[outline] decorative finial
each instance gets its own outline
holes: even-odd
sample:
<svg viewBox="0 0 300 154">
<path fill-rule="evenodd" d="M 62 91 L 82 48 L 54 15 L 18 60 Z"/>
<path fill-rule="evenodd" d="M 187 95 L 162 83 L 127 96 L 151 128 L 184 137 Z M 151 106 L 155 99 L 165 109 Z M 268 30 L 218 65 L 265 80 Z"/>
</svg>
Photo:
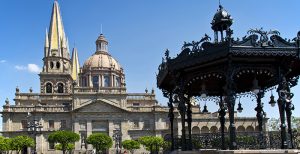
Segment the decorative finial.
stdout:
<svg viewBox="0 0 300 154">
<path fill-rule="evenodd" d="M 146 93 L 148 93 L 148 89 L 146 87 L 145 92 Z"/>
<path fill-rule="evenodd" d="M 103 34 L 102 29 L 102 23 L 101 26 L 101 34 Z"/>
<path fill-rule="evenodd" d="M 9 100 L 10 99 L 6 98 L 5 103 L 7 105 L 9 105 Z"/>
<path fill-rule="evenodd" d="M 19 87 L 17 85 L 16 89 L 16 93 L 19 93 Z"/>
<path fill-rule="evenodd" d="M 30 87 L 29 92 L 32 93 L 33 91 L 32 87 Z"/>
<path fill-rule="evenodd" d="M 154 94 L 155 90 L 154 92 L 154 88 L 152 88 L 151 93 L 152 94 Z"/>
</svg>

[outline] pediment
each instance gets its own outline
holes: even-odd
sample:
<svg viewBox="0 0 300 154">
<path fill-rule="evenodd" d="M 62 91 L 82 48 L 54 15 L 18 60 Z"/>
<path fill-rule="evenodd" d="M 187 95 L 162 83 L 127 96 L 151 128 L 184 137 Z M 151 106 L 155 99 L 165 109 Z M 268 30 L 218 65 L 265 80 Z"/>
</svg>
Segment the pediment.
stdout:
<svg viewBox="0 0 300 154">
<path fill-rule="evenodd" d="M 74 110 L 77 112 L 99 112 L 103 113 L 116 112 L 123 112 L 128 110 L 121 108 L 114 103 L 109 101 L 109 100 L 102 99 L 100 100 L 94 101 L 90 103 L 84 105 Z"/>
</svg>

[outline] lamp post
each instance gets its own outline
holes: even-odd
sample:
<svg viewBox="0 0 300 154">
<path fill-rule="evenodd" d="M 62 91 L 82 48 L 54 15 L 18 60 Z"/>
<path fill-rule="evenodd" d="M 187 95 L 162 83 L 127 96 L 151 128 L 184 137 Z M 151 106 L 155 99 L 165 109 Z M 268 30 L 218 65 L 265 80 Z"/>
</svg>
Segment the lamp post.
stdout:
<svg viewBox="0 0 300 154">
<path fill-rule="evenodd" d="M 35 143 L 34 152 L 32 153 L 37 154 L 36 139 L 37 135 L 42 133 L 41 132 L 41 131 L 43 127 L 41 123 L 39 123 L 35 118 L 35 114 L 33 117 L 33 121 L 28 122 L 27 129 L 29 134 L 33 134 L 34 135 L 34 139 Z M 28 113 L 28 118 L 32 116 L 31 113 Z"/>
<path fill-rule="evenodd" d="M 114 132 L 113 136 L 112 136 L 114 141 L 115 141 L 116 154 L 120 154 L 120 150 L 119 147 L 120 149 L 120 144 L 122 135 L 121 131 L 118 129 L 117 128 Z"/>
</svg>

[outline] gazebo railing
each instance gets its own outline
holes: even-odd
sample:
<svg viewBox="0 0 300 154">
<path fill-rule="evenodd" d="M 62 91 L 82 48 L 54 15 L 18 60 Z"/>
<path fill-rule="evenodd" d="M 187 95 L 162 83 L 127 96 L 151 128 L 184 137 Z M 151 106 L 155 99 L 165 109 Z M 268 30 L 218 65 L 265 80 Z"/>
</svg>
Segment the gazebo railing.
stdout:
<svg viewBox="0 0 300 154">
<path fill-rule="evenodd" d="M 262 134 L 258 132 L 237 132 L 237 139 L 236 137 L 237 144 L 237 148 L 240 149 L 281 149 L 281 136 L 280 131 L 268 131 L 270 132 L 265 132 Z M 200 134 L 192 134 L 192 149 L 221 149 L 222 145 L 221 140 L 221 133 L 202 133 Z M 294 141 L 294 147 L 298 149 L 300 149 L 300 133 L 295 132 L 293 137 Z M 181 149 L 181 136 L 174 136 L 174 144 L 175 149 Z M 225 133 L 225 148 L 229 150 L 229 133 Z M 171 137 L 168 133 L 168 135 L 165 135 L 165 141 L 171 142 Z M 291 143 L 289 139 L 288 142 L 288 147 L 291 148 Z M 288 139 L 289 137 L 287 133 Z"/>
</svg>

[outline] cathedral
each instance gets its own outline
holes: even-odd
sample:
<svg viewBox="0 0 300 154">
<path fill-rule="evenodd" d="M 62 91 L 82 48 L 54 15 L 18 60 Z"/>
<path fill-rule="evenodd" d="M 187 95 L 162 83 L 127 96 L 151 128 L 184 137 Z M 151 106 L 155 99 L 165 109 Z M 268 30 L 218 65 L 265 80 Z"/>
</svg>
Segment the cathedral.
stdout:
<svg viewBox="0 0 300 154">
<path fill-rule="evenodd" d="M 27 135 L 32 136 L 35 140 L 37 153 L 52 154 L 61 152 L 54 149 L 54 144 L 48 143 L 47 139 L 49 134 L 58 130 L 72 130 L 80 135 L 80 140 L 75 143 L 74 153 L 87 153 L 94 148 L 86 143 L 85 139 L 91 134 L 97 132 L 105 133 L 114 139 L 114 146 L 108 151 L 113 151 L 117 148 L 121 148 L 120 141 L 128 139 L 137 139 L 142 136 L 148 135 L 155 136 L 164 136 L 170 133 L 169 127 L 168 108 L 160 105 L 156 99 L 154 90 L 147 91 L 140 93 L 130 93 L 126 92 L 125 76 L 123 68 L 117 60 L 112 57 L 108 49 L 108 41 L 102 33 L 95 41 L 96 48 L 90 57 L 80 66 L 77 48 L 72 49 L 72 55 L 70 54 L 68 40 L 64 30 L 63 22 L 58 2 L 54 1 L 49 28 L 45 38 L 43 64 L 43 68 L 39 75 L 40 79 L 40 93 L 26 92 L 21 92 L 18 87 L 16 88 L 14 102 L 13 104 L 6 100 L 2 110 L 3 126 L 2 134 L 6 137 L 13 137 L 19 135 Z M 217 113 L 211 113 L 201 112 L 198 105 L 193 105 L 193 114 L 192 133 L 194 134 L 218 132 L 220 127 Z M 257 122 L 255 117 L 239 117 L 236 121 L 237 131 L 256 131 Z M 179 113 L 175 109 L 175 119 L 174 126 L 175 134 L 181 135 L 181 126 Z M 226 123 L 227 129 L 229 123 Z"/>
</svg>

